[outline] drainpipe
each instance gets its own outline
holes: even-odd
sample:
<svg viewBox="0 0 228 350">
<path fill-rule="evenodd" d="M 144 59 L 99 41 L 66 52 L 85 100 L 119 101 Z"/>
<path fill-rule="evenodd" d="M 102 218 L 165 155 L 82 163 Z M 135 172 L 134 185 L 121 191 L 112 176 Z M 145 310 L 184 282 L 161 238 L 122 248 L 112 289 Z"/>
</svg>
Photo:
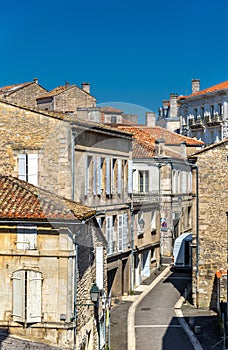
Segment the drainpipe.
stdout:
<svg viewBox="0 0 228 350">
<path fill-rule="evenodd" d="M 198 309 L 199 305 L 199 301 L 198 284 L 199 266 L 199 179 L 198 166 L 195 164 L 191 166 L 193 167 L 191 168 L 195 169 L 196 173 L 196 306 Z"/>
<path fill-rule="evenodd" d="M 78 271 L 78 246 L 75 241 L 75 258 L 74 275 L 74 317 L 73 315 L 75 324 L 74 331 L 74 349 L 78 348 L 77 347 L 76 345 L 77 327 L 77 289 L 78 283 L 77 279 Z"/>
<path fill-rule="evenodd" d="M 77 134 L 77 132 L 72 130 L 71 143 L 71 165 L 72 189 L 72 201 L 74 201 L 75 196 L 74 191 L 75 193 L 75 146 Z"/>
</svg>

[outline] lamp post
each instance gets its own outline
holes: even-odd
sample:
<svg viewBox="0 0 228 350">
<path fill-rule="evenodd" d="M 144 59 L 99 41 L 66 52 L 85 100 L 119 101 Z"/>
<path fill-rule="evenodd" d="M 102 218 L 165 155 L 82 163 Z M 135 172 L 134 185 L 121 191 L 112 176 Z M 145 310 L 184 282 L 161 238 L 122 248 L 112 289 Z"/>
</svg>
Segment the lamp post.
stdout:
<svg viewBox="0 0 228 350">
<path fill-rule="evenodd" d="M 92 303 L 93 301 L 94 307 L 94 312 L 96 323 L 97 332 L 98 336 L 98 349 L 100 350 L 100 335 L 99 318 L 99 313 L 98 315 L 99 307 L 99 301 L 100 291 L 95 282 L 90 289 L 90 295 Z"/>
</svg>

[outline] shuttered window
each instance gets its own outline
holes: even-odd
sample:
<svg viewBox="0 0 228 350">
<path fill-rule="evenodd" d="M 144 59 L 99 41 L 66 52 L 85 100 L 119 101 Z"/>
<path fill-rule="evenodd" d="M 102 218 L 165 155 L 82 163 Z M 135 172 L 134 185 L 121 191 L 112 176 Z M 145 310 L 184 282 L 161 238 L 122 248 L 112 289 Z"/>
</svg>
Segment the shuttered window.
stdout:
<svg viewBox="0 0 228 350">
<path fill-rule="evenodd" d="M 35 154 L 18 154 L 18 178 L 25 181 L 37 186 L 38 184 L 38 154 L 33 153 Z"/>
<path fill-rule="evenodd" d="M 40 272 L 32 270 L 20 270 L 14 272 L 12 277 L 13 283 L 13 311 L 12 315 L 14 321 L 18 322 L 27 323 L 34 323 L 41 322 L 41 297 L 42 277 Z"/>
<path fill-rule="evenodd" d="M 31 226 L 23 225 L 18 225 L 17 228 L 17 249 L 22 250 L 36 249 L 37 247 L 37 226 L 35 225 Z"/>
</svg>

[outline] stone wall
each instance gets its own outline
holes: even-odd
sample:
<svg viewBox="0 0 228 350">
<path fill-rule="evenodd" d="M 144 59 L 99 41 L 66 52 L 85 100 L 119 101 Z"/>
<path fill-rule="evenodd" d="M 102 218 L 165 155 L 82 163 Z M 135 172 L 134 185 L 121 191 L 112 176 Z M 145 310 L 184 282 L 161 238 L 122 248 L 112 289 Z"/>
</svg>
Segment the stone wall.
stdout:
<svg viewBox="0 0 228 350">
<path fill-rule="evenodd" d="M 227 160 L 228 154 L 228 145 L 226 141 L 208 148 L 208 150 L 204 151 L 197 155 L 197 163 L 199 174 L 199 217 L 198 246 L 197 249 L 196 215 L 196 197 L 194 201 L 193 216 L 193 244 L 196 248 L 193 248 L 193 297 L 195 306 L 208 308 L 214 306 L 212 302 L 215 299 L 213 295 L 215 276 L 216 271 L 227 268 L 227 222 L 226 213 L 228 210 L 228 204 L 227 200 L 228 192 L 228 164 Z M 194 171 L 193 182 L 194 195 L 196 196 L 196 171 Z"/>
<path fill-rule="evenodd" d="M 42 109 L 46 109 L 59 112 L 76 112 L 78 107 L 95 107 L 96 105 L 96 101 L 94 97 L 82 90 L 76 86 L 72 86 L 57 95 L 53 96 L 50 100 L 50 98 L 38 100 L 37 103 L 38 108 Z"/>
<path fill-rule="evenodd" d="M 45 93 L 46 93 L 46 90 L 36 83 L 34 82 L 15 91 L 7 96 L 6 95 L 6 100 L 10 102 L 16 103 L 20 105 L 23 105 L 31 107 L 36 107 L 37 105 L 36 98 L 40 96 Z"/>
</svg>

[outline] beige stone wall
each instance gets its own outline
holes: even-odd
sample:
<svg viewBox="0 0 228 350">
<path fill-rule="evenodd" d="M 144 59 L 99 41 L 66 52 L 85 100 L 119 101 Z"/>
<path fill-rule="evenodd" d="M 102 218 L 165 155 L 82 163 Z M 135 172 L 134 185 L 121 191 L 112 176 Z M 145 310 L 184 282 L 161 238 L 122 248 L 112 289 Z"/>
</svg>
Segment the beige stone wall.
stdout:
<svg viewBox="0 0 228 350">
<path fill-rule="evenodd" d="M 227 270 L 227 222 L 226 213 L 228 210 L 228 164 L 227 160 L 228 154 L 228 147 L 226 142 L 198 155 L 197 159 L 197 163 L 199 171 L 199 229 L 198 236 L 199 242 L 198 249 L 193 247 L 193 296 L 195 305 L 201 307 L 212 307 L 213 294 L 215 278 L 215 271 L 222 269 Z M 197 245 L 196 218 L 196 203 L 194 200 L 193 217 L 193 232 L 194 234 L 193 245 Z M 196 195 L 196 171 L 194 171 L 193 184 L 194 191 Z M 198 260 L 197 257 L 197 250 L 198 252 Z"/>
<path fill-rule="evenodd" d="M 78 304 L 76 317 L 77 327 L 77 346 L 85 337 L 88 338 L 88 331 L 91 330 L 90 349 L 96 349 L 97 335 L 96 329 L 94 325 L 94 307 L 83 306 L 83 304 L 91 304 L 89 290 L 96 278 L 95 273 L 95 261 L 92 257 L 94 248 L 102 243 L 94 228 L 94 221 L 85 226 L 81 233 L 83 242 L 87 242 L 87 237 L 92 237 L 85 249 L 81 245 L 80 240 L 78 243 L 78 248 L 76 252 L 72 240 L 72 236 L 67 229 L 61 229 L 56 223 L 56 227 L 46 226 L 38 227 L 37 244 L 37 249 L 23 251 L 17 249 L 17 241 L 16 226 L 8 226 L 1 224 L 0 229 L 0 241 L 1 245 L 0 260 L 0 284 L 5 287 L 0 289 L 0 297 L 2 301 L 0 307 L 0 328 L 9 327 L 10 332 L 15 335 L 18 335 L 26 339 L 43 342 L 55 346 L 59 346 L 63 349 L 72 349 L 74 341 L 74 329 L 75 325 L 74 314 L 74 300 Z M 21 269 L 29 270 L 31 269 L 42 273 L 42 299 L 41 303 L 42 313 L 42 323 L 36 323 L 29 327 L 25 327 L 21 324 L 13 321 L 12 312 L 12 273 Z M 104 290 L 106 291 L 107 284 L 106 269 L 106 258 L 104 254 Z M 76 270 L 77 274 L 76 284 L 77 288 L 76 300 L 74 294 L 75 278 L 73 278 Z M 60 319 L 60 315 L 65 315 L 66 322 Z M 79 268 L 75 270 L 75 262 L 79 264 Z M 101 302 L 100 304 L 99 314 L 102 314 Z"/>
<path fill-rule="evenodd" d="M 31 107 L 37 107 L 36 98 L 40 96 L 46 92 L 46 90 L 34 82 L 34 83 L 17 90 L 6 97 L 6 100 L 10 102 L 16 103 L 20 105 L 25 105 Z"/>
<path fill-rule="evenodd" d="M 95 107 L 96 105 L 96 101 L 94 97 L 75 86 L 69 88 L 60 94 L 52 97 L 52 99 L 49 98 L 48 97 L 46 103 L 44 99 L 40 100 L 37 101 L 37 104 L 38 108 L 42 109 L 46 109 L 59 112 L 76 112 L 78 107 Z"/>
<path fill-rule="evenodd" d="M 39 153 L 39 170 L 38 185 L 57 194 L 71 198 L 71 159 L 69 146 L 71 143 L 71 132 L 69 124 L 60 119 L 54 118 L 44 114 L 33 112 L 25 108 L 19 108 L 6 103 L 0 102 L 0 116 L 1 120 L 0 137 L 0 171 L 2 174 L 18 176 L 17 154 L 22 153 Z"/>
</svg>

